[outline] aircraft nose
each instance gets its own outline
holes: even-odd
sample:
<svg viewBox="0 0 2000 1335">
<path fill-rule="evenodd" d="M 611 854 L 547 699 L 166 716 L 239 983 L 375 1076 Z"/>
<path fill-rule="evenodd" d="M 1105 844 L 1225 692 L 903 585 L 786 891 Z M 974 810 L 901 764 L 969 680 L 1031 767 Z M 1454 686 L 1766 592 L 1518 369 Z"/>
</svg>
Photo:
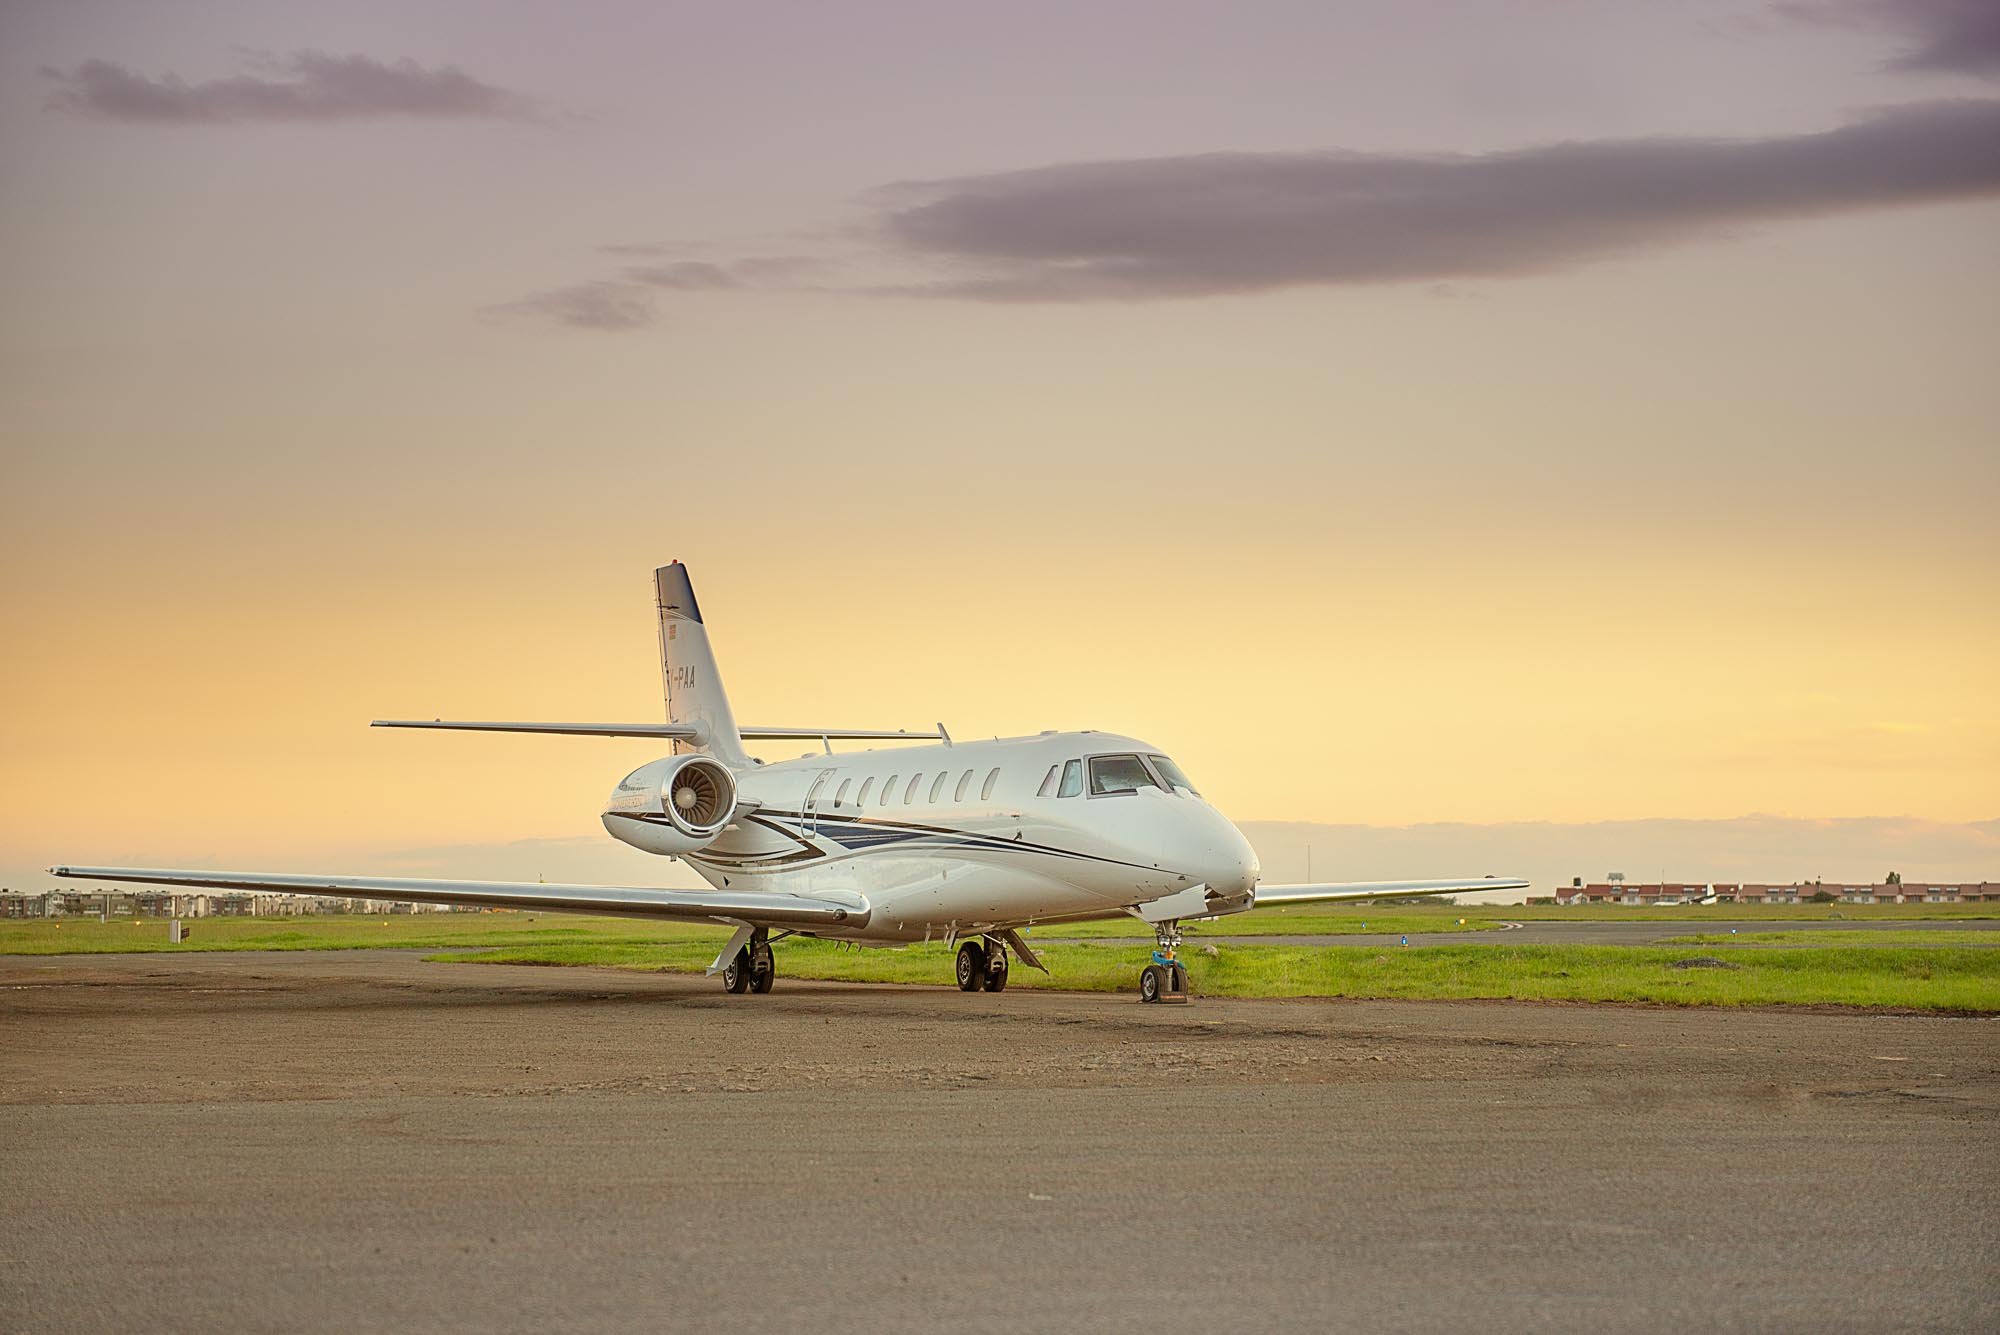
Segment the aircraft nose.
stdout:
<svg viewBox="0 0 2000 1335">
<path fill-rule="evenodd" d="M 1247 895 L 1254 891 L 1261 869 L 1255 849 L 1235 826 L 1218 812 L 1214 816 L 1216 827 L 1212 832 L 1201 869 L 1205 883 L 1210 890 L 1229 897 Z"/>
</svg>

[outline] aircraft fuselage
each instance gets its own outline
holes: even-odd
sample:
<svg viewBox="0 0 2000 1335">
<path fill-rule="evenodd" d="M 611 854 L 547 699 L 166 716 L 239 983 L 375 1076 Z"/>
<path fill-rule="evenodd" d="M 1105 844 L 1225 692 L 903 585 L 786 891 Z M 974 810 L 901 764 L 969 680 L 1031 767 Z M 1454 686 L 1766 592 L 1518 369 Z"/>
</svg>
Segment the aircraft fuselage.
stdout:
<svg viewBox="0 0 2000 1335">
<path fill-rule="evenodd" d="M 1256 855 L 1240 831 L 1204 798 L 1168 778 L 1116 791 L 1094 791 L 1092 759 L 1163 757 L 1161 749 L 1130 737 L 1092 731 L 808 756 L 735 771 L 744 813 L 708 846 L 678 855 L 718 889 L 772 891 L 845 899 L 868 905 L 865 925 L 814 930 L 828 938 L 892 943 L 1063 919 L 1098 918 L 1200 886 L 1218 901 L 1249 900 L 1259 872 Z M 647 849 L 647 831 L 619 813 L 617 795 L 602 817 L 611 834 Z M 1150 776 L 1160 778 L 1160 766 L 1141 759 Z"/>
</svg>

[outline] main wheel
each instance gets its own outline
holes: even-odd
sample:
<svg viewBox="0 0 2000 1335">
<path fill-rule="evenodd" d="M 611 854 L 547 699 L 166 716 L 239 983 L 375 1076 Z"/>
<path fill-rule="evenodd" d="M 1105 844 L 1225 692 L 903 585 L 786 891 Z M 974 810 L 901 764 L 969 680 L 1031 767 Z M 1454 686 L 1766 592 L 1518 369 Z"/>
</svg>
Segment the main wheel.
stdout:
<svg viewBox="0 0 2000 1335">
<path fill-rule="evenodd" d="M 767 994 L 772 990 L 775 979 L 775 964 L 771 948 L 767 942 L 760 942 L 749 949 L 750 990 L 757 994 Z"/>
<path fill-rule="evenodd" d="M 733 994 L 742 994 L 748 990 L 752 981 L 752 971 L 749 951 L 744 949 L 739 951 L 729 964 L 723 970 L 722 977 L 726 992 Z"/>
<path fill-rule="evenodd" d="M 1008 954 L 1003 950 L 996 949 L 989 957 L 983 981 L 987 992 L 1000 992 L 1006 987 L 1010 964 Z"/>
<path fill-rule="evenodd" d="M 981 989 L 986 974 L 987 959 L 985 950 L 979 942 L 967 940 L 961 944 L 957 953 L 955 967 L 956 981 L 962 991 L 973 992 Z"/>
<path fill-rule="evenodd" d="M 1141 1001 L 1149 1003 L 1157 1002 L 1165 986 L 1164 970 L 1160 966 L 1149 964 L 1142 973 L 1140 992 Z"/>
</svg>

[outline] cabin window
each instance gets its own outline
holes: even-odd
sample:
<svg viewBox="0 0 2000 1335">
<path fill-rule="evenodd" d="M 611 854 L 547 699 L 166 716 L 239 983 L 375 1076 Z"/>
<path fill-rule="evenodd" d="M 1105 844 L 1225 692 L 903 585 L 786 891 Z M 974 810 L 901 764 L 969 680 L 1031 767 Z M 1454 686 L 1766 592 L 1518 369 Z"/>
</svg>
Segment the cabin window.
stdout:
<svg viewBox="0 0 2000 1335">
<path fill-rule="evenodd" d="M 843 805 L 847 793 L 853 781 L 849 778 L 842 781 L 837 790 L 832 805 L 837 808 Z"/>
<path fill-rule="evenodd" d="M 1058 766 L 1052 765 L 1048 771 L 1037 793 L 1037 797 L 1048 797 L 1053 794 L 1059 770 Z"/>
<path fill-rule="evenodd" d="M 881 795 L 882 805 L 887 806 L 893 802 L 893 791 L 898 781 L 898 776 L 892 773 L 885 782 Z"/>
<path fill-rule="evenodd" d="M 1082 790 L 1082 762 L 1078 760 L 1069 760 L 1063 767 L 1058 797 L 1066 798 L 1078 795 Z"/>
<path fill-rule="evenodd" d="M 948 772 L 940 771 L 935 778 L 928 795 L 928 802 L 934 806 L 938 803 L 945 784 L 949 777 Z"/>
<path fill-rule="evenodd" d="M 991 799 L 1000 771 L 996 766 L 988 774 L 982 786 L 979 798 L 983 801 Z"/>
<path fill-rule="evenodd" d="M 874 781 L 872 777 L 864 779 L 857 795 L 855 804 L 857 808 L 865 807 Z"/>
<path fill-rule="evenodd" d="M 969 769 L 964 772 L 955 788 L 953 799 L 955 803 L 963 802 L 968 791 L 973 774 L 973 770 Z"/>
<path fill-rule="evenodd" d="M 1198 790 L 1194 789 L 1191 782 L 1177 764 L 1164 755 L 1150 754 L 1145 758 L 1151 763 L 1154 770 L 1170 789 L 1184 790 L 1190 794 L 1199 796 Z"/>
<path fill-rule="evenodd" d="M 1158 788 L 1160 784 L 1137 755 L 1093 756 L 1089 761 L 1089 791 L 1092 796 L 1118 795 L 1135 792 L 1145 788 Z"/>
<path fill-rule="evenodd" d="M 921 772 L 913 774 L 906 787 L 903 799 L 906 806 L 914 801 L 914 796 L 923 776 Z"/>
</svg>

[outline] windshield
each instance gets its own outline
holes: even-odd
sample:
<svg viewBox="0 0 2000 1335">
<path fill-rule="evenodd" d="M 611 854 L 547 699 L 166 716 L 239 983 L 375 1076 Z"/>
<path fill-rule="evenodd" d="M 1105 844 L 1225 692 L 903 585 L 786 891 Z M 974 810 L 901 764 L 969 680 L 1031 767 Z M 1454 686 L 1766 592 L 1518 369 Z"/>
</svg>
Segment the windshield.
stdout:
<svg viewBox="0 0 2000 1335">
<path fill-rule="evenodd" d="M 1136 755 L 1093 756 L 1089 761 L 1089 790 L 1092 795 L 1102 795 L 1133 792 L 1144 788 L 1160 786 Z"/>
<path fill-rule="evenodd" d="M 1191 794 L 1200 795 L 1183 771 L 1170 758 L 1156 754 L 1149 754 L 1147 758 L 1161 777 L 1174 789 L 1184 789 Z"/>
</svg>

